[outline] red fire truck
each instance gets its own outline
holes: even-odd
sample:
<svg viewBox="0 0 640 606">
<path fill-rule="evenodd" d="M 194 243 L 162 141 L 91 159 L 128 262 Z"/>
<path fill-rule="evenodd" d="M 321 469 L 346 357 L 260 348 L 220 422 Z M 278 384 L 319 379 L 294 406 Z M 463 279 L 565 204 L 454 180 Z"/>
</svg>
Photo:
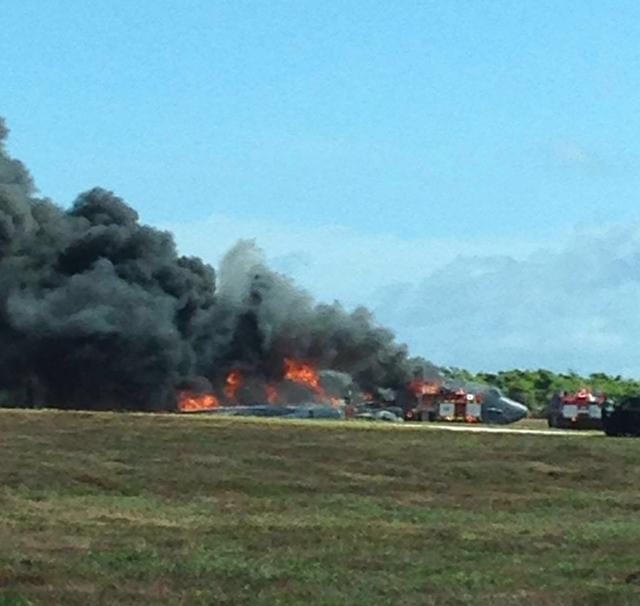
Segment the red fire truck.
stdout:
<svg viewBox="0 0 640 606">
<path fill-rule="evenodd" d="M 416 394 L 417 404 L 405 412 L 406 420 L 429 421 L 442 421 L 476 423 L 482 421 L 482 404 L 483 398 L 481 393 L 472 393 L 460 388 L 447 388 L 441 385 L 426 382 L 411 390 Z"/>
<path fill-rule="evenodd" d="M 586 387 L 574 392 L 563 391 L 555 393 L 550 402 L 548 417 L 548 427 L 586 429 L 602 429 L 602 410 L 607 401 L 605 394 L 595 394 Z"/>
</svg>

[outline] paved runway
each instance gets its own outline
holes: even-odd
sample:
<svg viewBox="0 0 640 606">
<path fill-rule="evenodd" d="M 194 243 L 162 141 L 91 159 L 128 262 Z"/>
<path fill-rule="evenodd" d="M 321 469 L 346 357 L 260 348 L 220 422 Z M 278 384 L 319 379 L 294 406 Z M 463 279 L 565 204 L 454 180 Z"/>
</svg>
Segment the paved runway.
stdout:
<svg viewBox="0 0 640 606">
<path fill-rule="evenodd" d="M 418 427 L 431 430 L 484 433 L 519 434 L 538 435 L 587 437 L 604 436 L 603 432 L 592 430 L 539 429 L 531 428 L 522 428 L 503 426 L 490 426 L 484 425 L 462 424 L 428 423 L 408 423 L 399 423 L 397 427 Z"/>
</svg>

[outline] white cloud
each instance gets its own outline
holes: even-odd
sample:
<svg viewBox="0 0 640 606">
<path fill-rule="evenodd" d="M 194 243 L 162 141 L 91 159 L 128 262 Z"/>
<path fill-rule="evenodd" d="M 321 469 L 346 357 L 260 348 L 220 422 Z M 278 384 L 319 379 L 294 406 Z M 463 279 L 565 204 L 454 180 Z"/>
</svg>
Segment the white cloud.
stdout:
<svg viewBox="0 0 640 606">
<path fill-rule="evenodd" d="M 557 370 L 604 371 L 640 376 L 640 355 L 636 351 L 640 336 L 640 226 L 614 226 L 594 231 L 580 230 L 557 235 L 553 241 L 488 238 L 483 239 L 431 238 L 425 221 L 425 238 L 407 238 L 390 234 L 367 235 L 335 225 L 310 227 L 259 220 L 244 221 L 230 216 L 215 215 L 204 221 L 170 225 L 182 253 L 198 255 L 216 266 L 222 254 L 240 238 L 256 240 L 275 269 L 291 276 L 297 283 L 322 301 L 340 300 L 350 306 L 363 304 L 374 309 L 379 320 L 395 330 L 400 339 L 410 344 L 412 351 L 441 364 L 489 370 L 512 367 L 547 367 Z"/>
<path fill-rule="evenodd" d="M 584 165 L 594 162 L 594 158 L 591 152 L 585 147 L 575 142 L 566 141 L 555 145 L 554 154 L 558 161 L 568 164 L 579 164 Z"/>
<path fill-rule="evenodd" d="M 623 158 L 616 154 L 603 156 L 597 151 L 579 142 L 570 140 L 565 140 L 554 143 L 551 148 L 551 158 L 555 167 L 565 171 L 574 172 L 592 176 L 602 176 L 606 173 L 610 173 L 612 169 L 617 166 L 618 168 L 623 165 Z"/>
<path fill-rule="evenodd" d="M 539 242 L 516 239 L 460 239 L 454 234 L 449 238 L 433 238 L 428 236 L 428 222 L 425 220 L 425 237 L 417 239 L 388 234 L 362 234 L 337 225 L 309 227 L 292 223 L 287 225 L 265 220 L 245 220 L 223 215 L 213 215 L 204 221 L 177 223 L 163 226 L 174 233 L 180 250 L 184 254 L 197 255 L 216 266 L 226 251 L 239 239 L 254 239 L 265 252 L 272 267 L 278 271 L 288 274 L 301 286 L 323 301 L 339 300 L 348 305 L 366 303 L 371 294 L 383 286 L 399 282 L 417 283 L 424 276 L 461 255 L 492 254 L 507 250 L 516 257 L 522 257 L 539 246 Z"/>
<path fill-rule="evenodd" d="M 537 251 L 522 261 L 504 257 L 461 258 L 444 266 L 403 292 L 401 298 L 395 298 L 392 291 L 384 288 L 378 293 L 376 311 L 380 319 L 397 327 L 399 335 L 415 349 L 426 350 L 437 363 L 490 370 L 512 367 L 546 367 L 558 370 L 572 369 L 583 372 L 601 371 L 640 376 L 640 225 L 629 227 L 613 227 L 597 232 L 575 233 L 559 251 Z"/>
</svg>

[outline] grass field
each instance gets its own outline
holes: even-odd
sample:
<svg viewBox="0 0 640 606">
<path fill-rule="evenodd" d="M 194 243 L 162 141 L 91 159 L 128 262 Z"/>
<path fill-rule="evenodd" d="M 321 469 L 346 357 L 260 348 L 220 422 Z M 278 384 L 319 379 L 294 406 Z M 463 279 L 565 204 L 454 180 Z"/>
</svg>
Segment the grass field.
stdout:
<svg viewBox="0 0 640 606">
<path fill-rule="evenodd" d="M 375 424 L 247 420 L 180 416 L 0 411 L 0 606 L 127 604 L 325 605 L 532 604 L 640 604 L 640 440 L 579 436 L 545 436 L 454 433 Z"/>
</svg>

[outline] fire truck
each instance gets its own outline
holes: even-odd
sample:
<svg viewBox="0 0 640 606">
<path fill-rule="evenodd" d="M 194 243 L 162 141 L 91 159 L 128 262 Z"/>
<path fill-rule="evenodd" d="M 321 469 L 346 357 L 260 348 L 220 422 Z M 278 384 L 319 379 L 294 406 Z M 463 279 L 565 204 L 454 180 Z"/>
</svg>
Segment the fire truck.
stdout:
<svg viewBox="0 0 640 606">
<path fill-rule="evenodd" d="M 476 423 L 482 421 L 482 395 L 468 392 L 461 388 L 454 389 L 435 384 L 424 383 L 420 392 L 416 394 L 418 405 L 406 411 L 405 416 L 406 420 L 425 421 L 442 421 Z"/>
<path fill-rule="evenodd" d="M 602 411 L 607 402 L 605 394 L 595 394 L 586 387 L 575 392 L 562 391 L 554 394 L 549 405 L 548 422 L 549 427 L 584 429 L 602 429 Z"/>
<path fill-rule="evenodd" d="M 408 386 L 408 392 L 410 396 L 404 407 L 406 421 L 440 421 L 474 423 L 505 424 L 514 423 L 528 416 L 528 409 L 522 404 L 504 396 L 498 388 L 484 385 L 466 386 L 427 382 L 419 380 L 414 380 Z"/>
</svg>

